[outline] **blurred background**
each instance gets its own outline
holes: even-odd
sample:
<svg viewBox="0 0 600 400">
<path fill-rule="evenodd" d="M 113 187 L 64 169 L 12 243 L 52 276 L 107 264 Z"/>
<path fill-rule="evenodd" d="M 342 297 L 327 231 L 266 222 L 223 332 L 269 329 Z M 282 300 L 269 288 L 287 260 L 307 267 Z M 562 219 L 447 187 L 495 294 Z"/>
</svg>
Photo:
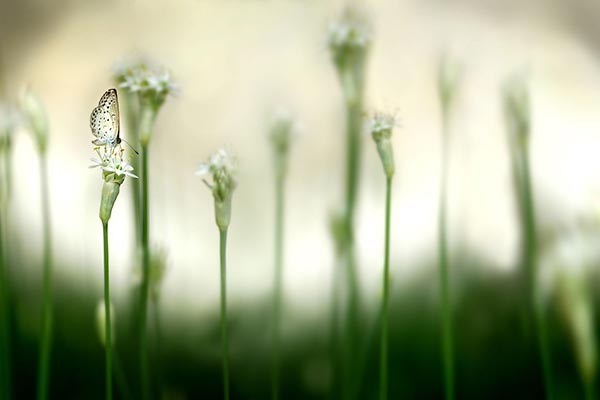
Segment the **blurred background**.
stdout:
<svg viewBox="0 0 600 400">
<path fill-rule="evenodd" d="M 55 277 L 55 328 L 51 385 L 53 398 L 101 398 L 103 394 L 103 350 L 96 333 L 96 305 L 103 295 L 102 234 L 98 213 L 102 180 L 97 170 L 88 170 L 93 151 L 88 117 L 104 91 L 113 85 L 114 64 L 131 57 L 146 57 L 169 69 L 179 89 L 160 110 L 150 150 L 150 241 L 166 255 L 166 271 L 153 319 L 160 315 L 160 327 L 151 331 L 153 389 L 160 399 L 220 398 L 219 288 L 218 239 L 211 194 L 194 172 L 200 162 L 222 145 L 229 146 L 239 158 L 239 185 L 234 195 L 230 232 L 228 277 L 231 318 L 232 396 L 258 400 L 269 396 L 269 304 L 273 282 L 274 191 L 272 152 L 268 139 L 269 117 L 278 106 L 289 109 L 301 125 L 291 149 L 285 245 L 282 397 L 287 398 L 329 398 L 332 374 L 329 358 L 329 312 L 335 256 L 328 225 L 329 215 L 342 206 L 345 126 L 344 100 L 327 46 L 327 27 L 346 5 L 341 1 L 289 0 L 66 1 L 0 0 L 0 101 L 14 105 L 22 88 L 28 85 L 45 103 L 50 126 L 48 155 Z M 527 74 L 531 96 L 531 171 L 540 238 L 546 240 L 541 265 L 559 265 L 579 275 L 584 267 L 594 329 L 599 241 L 600 150 L 600 5 L 588 0 L 401 0 L 364 1 L 375 31 L 366 76 L 366 110 L 395 111 L 401 120 L 393 139 L 397 165 L 393 200 L 391 257 L 392 295 L 390 362 L 390 398 L 442 398 L 436 239 L 440 171 L 441 117 L 435 82 L 440 55 L 449 53 L 462 70 L 450 126 L 449 217 L 452 295 L 455 309 L 456 389 L 458 398 L 543 398 L 543 387 L 533 343 L 521 338 L 515 279 L 521 242 L 501 95 L 502 83 L 515 72 Z M 37 154 L 31 135 L 19 128 L 12 147 L 13 189 L 5 223 L 12 297 L 13 387 L 15 398 L 33 398 L 36 372 L 41 290 L 42 225 Z M 363 321 L 368 343 L 361 398 L 377 397 L 377 316 L 381 286 L 385 183 L 373 142 L 364 139 L 356 226 L 359 276 L 367 318 Z M 127 308 L 139 280 L 129 182 L 124 183 L 111 220 L 111 281 L 116 324 L 116 342 L 123 374 L 135 394 L 135 364 Z M 583 398 L 576 330 L 560 296 L 550 296 L 548 310 L 556 397 Z M 127 124 L 121 123 L 121 136 L 128 139 Z"/>
</svg>

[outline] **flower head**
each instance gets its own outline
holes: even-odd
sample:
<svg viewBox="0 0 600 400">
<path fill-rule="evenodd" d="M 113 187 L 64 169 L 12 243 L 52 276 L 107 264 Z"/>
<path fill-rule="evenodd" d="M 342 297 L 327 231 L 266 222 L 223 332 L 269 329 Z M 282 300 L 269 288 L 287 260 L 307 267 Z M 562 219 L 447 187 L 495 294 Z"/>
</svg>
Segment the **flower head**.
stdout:
<svg viewBox="0 0 600 400">
<path fill-rule="evenodd" d="M 371 27 L 364 14 L 355 8 L 348 7 L 344 11 L 339 19 L 331 23 L 329 27 L 328 40 L 328 45 L 335 63 L 339 67 L 362 60 L 370 44 L 372 36 Z"/>
<path fill-rule="evenodd" d="M 12 138 L 17 127 L 19 123 L 19 115 L 17 109 L 7 104 L 0 103 L 0 152 L 10 149 L 12 142 Z"/>
<path fill-rule="evenodd" d="M 142 103 L 148 103 L 155 109 L 159 109 L 169 94 L 173 94 L 177 89 L 172 79 L 169 71 L 163 67 L 157 67 L 148 62 L 139 61 L 131 64 L 125 63 L 119 64 L 115 69 L 114 75 L 119 87 L 124 89 L 132 93 L 138 94 Z"/>
<path fill-rule="evenodd" d="M 47 147 L 48 135 L 49 127 L 45 107 L 39 98 L 27 87 L 21 94 L 20 103 L 21 112 L 27 125 L 34 135 L 39 149 L 41 152 L 45 152 Z"/>
<path fill-rule="evenodd" d="M 395 172 L 395 168 L 393 152 L 393 148 L 390 140 L 392 135 L 393 129 L 397 124 L 397 119 L 395 115 L 386 113 L 375 113 L 369 122 L 369 133 L 374 140 L 385 172 L 387 177 L 391 178 Z"/>
<path fill-rule="evenodd" d="M 231 207 L 231 200 L 233 192 L 237 185 L 236 176 L 236 159 L 230 152 L 224 149 L 220 149 L 210 157 L 208 161 L 201 163 L 195 175 L 211 175 L 212 179 L 212 183 L 204 181 L 213 194 L 215 205 L 216 221 L 219 228 L 226 229 L 229 224 Z"/>
<path fill-rule="evenodd" d="M 126 176 L 134 178 L 139 178 L 132 173 L 133 168 L 124 157 L 124 149 L 119 145 L 115 146 L 104 146 L 94 148 L 99 158 L 91 158 L 92 164 L 90 168 L 100 167 L 103 173 L 103 179 L 107 182 L 113 182 L 122 183 Z"/>
<path fill-rule="evenodd" d="M 287 162 L 290 144 L 294 135 L 297 130 L 296 124 L 291 114 L 285 109 L 277 109 L 272 119 L 270 131 L 270 140 L 274 149 L 275 159 L 275 166 L 276 174 L 283 177 L 287 171 Z"/>
<path fill-rule="evenodd" d="M 438 77 L 437 81 L 438 87 L 438 95 L 444 112 L 448 111 L 456 93 L 456 89 L 458 85 L 460 77 L 460 66 L 448 56 L 444 55 L 441 59 L 438 68 Z"/>
</svg>

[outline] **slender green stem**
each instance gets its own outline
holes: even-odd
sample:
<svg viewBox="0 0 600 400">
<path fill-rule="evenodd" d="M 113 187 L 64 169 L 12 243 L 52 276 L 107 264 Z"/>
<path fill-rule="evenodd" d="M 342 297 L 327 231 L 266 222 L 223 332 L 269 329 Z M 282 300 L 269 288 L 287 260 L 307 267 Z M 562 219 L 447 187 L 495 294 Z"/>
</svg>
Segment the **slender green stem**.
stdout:
<svg viewBox="0 0 600 400">
<path fill-rule="evenodd" d="M 390 241 L 391 198 L 392 180 L 390 176 L 386 180 L 385 232 L 384 259 L 383 282 L 382 316 L 381 323 L 381 337 L 380 360 L 380 400 L 386 400 L 388 396 L 388 334 L 389 302 L 389 263 Z"/>
<path fill-rule="evenodd" d="M 450 296 L 449 273 L 449 263 L 447 243 L 447 193 L 449 127 L 448 126 L 448 112 L 444 109 L 443 116 L 442 151 L 441 172 L 438 232 L 438 261 L 441 290 L 441 299 L 442 309 L 441 313 L 442 321 L 442 351 L 443 363 L 445 396 L 446 400 L 454 399 L 454 367 L 453 344 L 452 311 Z"/>
<path fill-rule="evenodd" d="M 5 217 L 5 210 L 0 210 L 0 217 L 3 221 L 0 221 L 0 389 L 0 398 L 11 399 L 11 347 L 10 324 L 10 312 L 9 279 L 7 267 L 6 247 L 4 242 L 5 234 L 4 229 L 6 224 Z"/>
<path fill-rule="evenodd" d="M 146 400 L 150 398 L 150 390 L 148 358 L 147 333 L 148 302 L 149 286 L 150 253 L 149 244 L 149 212 L 148 189 L 149 184 L 148 179 L 148 148 L 147 144 L 142 144 L 142 149 L 141 153 L 142 159 L 142 175 L 141 179 L 142 191 L 142 227 L 141 231 L 142 235 L 142 281 L 140 293 L 139 338 L 140 375 L 141 383 L 142 398 Z"/>
<path fill-rule="evenodd" d="M 106 364 L 105 377 L 105 398 L 108 400 L 112 399 L 112 336 L 111 313 L 110 288 L 109 263 L 109 254 L 108 231 L 108 223 L 103 223 L 104 262 L 104 292 L 105 314 L 105 360 Z"/>
<path fill-rule="evenodd" d="M 332 375 L 332 380 L 330 390 L 330 399 L 334 399 L 338 396 L 340 381 L 340 370 L 341 366 L 340 355 L 339 337 L 340 309 L 339 303 L 340 289 L 340 270 L 341 266 L 337 261 L 334 265 L 334 270 L 332 276 L 332 280 L 330 318 L 330 351 Z"/>
<path fill-rule="evenodd" d="M 51 237 L 49 193 L 48 173 L 47 168 L 47 157 L 45 152 L 40 152 L 40 171 L 42 202 L 43 244 L 43 304 L 41 324 L 41 332 L 40 353 L 38 369 L 38 381 L 37 396 L 38 400 L 44 400 L 48 398 L 50 367 L 51 346 L 52 340 L 53 309 L 52 302 L 52 270 Z"/>
<path fill-rule="evenodd" d="M 357 275 L 357 268 L 355 260 L 354 231 L 354 219 L 356 200 L 358 189 L 358 174 L 360 162 L 360 152 L 361 106 L 359 97 L 347 102 L 347 127 L 346 150 L 346 177 L 345 200 L 345 219 L 346 237 L 344 258 L 346 263 L 346 270 L 349 298 L 346 318 L 345 359 L 344 389 L 346 398 L 354 398 L 360 384 L 360 377 L 354 376 L 357 370 L 357 357 L 356 352 L 359 333 L 360 313 L 360 294 Z"/>
<path fill-rule="evenodd" d="M 280 377 L 280 341 L 282 302 L 283 248 L 284 242 L 284 175 L 278 173 L 276 178 L 275 189 L 275 201 L 276 205 L 275 210 L 275 268 L 273 298 L 273 349 L 272 372 L 272 399 L 275 400 L 279 399 L 280 385 L 279 381 Z"/>
<path fill-rule="evenodd" d="M 154 374 L 158 393 L 161 393 L 162 385 L 162 373 L 161 369 L 162 361 L 162 334 L 160 314 L 159 299 L 157 298 L 153 298 L 152 305 L 153 312 L 153 316 L 155 339 L 155 358 L 154 365 L 155 363 Z"/>
<path fill-rule="evenodd" d="M 522 170 L 519 176 L 522 180 L 520 193 L 523 245 L 522 265 L 524 269 L 527 301 L 529 302 L 530 315 L 534 320 L 538 344 L 542 367 L 542 371 L 546 393 L 546 398 L 550 399 L 554 398 L 551 364 L 551 358 L 547 326 L 542 306 L 537 304 L 536 297 L 536 288 L 535 281 L 538 252 L 536 218 L 529 162 L 529 154 L 527 146 L 520 147 L 521 155 L 521 166 Z"/>
<path fill-rule="evenodd" d="M 229 400 L 229 379 L 228 356 L 228 341 L 227 318 L 227 300 L 226 265 L 227 230 L 228 229 L 220 229 L 220 259 L 221 293 L 220 297 L 221 311 L 221 322 L 220 320 L 221 330 L 223 374 L 224 399 Z"/>
<path fill-rule="evenodd" d="M 133 146 L 139 146 L 138 118 L 139 110 L 139 103 L 136 95 L 126 91 L 125 94 L 124 102 L 127 124 L 129 132 L 129 137 Z M 131 189 L 134 214 L 135 234 L 136 244 L 141 248 L 141 190 L 139 181 L 134 181 Z M 139 158 L 134 156 L 130 162 L 135 171 L 139 171 Z"/>
</svg>

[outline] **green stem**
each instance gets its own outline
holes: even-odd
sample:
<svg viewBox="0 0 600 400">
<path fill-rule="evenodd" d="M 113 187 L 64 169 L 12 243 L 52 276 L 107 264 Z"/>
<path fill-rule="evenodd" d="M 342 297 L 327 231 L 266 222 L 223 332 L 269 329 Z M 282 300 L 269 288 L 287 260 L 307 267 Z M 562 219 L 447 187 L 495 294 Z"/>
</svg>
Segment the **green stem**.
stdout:
<svg viewBox="0 0 600 400">
<path fill-rule="evenodd" d="M 50 367 L 51 346 L 52 340 L 53 311 L 52 300 L 52 271 L 51 236 L 49 194 L 49 189 L 47 165 L 47 157 L 45 152 L 40 152 L 40 171 L 42 202 L 43 244 L 43 304 L 41 324 L 41 331 L 40 354 L 38 368 L 38 381 L 37 396 L 38 400 L 44 400 L 48 398 Z"/>
<path fill-rule="evenodd" d="M 161 369 L 162 361 L 162 333 L 160 317 L 160 311 L 159 302 L 158 298 L 154 298 L 152 305 L 153 313 L 153 317 L 155 336 L 155 362 L 154 374 L 158 393 L 161 393 L 162 387 L 162 373 Z"/>
<path fill-rule="evenodd" d="M 226 265 L 227 230 L 227 228 L 223 229 L 220 229 L 220 260 L 221 292 L 220 296 L 221 312 L 221 322 L 220 320 L 221 329 L 223 372 L 224 399 L 229 400 L 229 379 L 228 356 L 228 343 L 227 320 L 227 300 Z"/>
<path fill-rule="evenodd" d="M 111 314 L 110 288 L 109 265 L 109 254 L 108 231 L 108 224 L 107 222 L 103 224 L 104 259 L 104 292 L 105 314 L 105 360 L 106 364 L 105 377 L 105 398 L 108 400 L 112 399 L 112 337 Z"/>
<path fill-rule="evenodd" d="M 273 298 L 273 344 L 272 379 L 272 399 L 277 400 L 279 397 L 280 383 L 279 385 L 280 373 L 280 341 L 282 302 L 283 247 L 284 239 L 284 176 L 278 173 L 275 185 L 276 208 L 275 213 L 275 268 Z"/>
<path fill-rule="evenodd" d="M 339 334 L 339 322 L 340 324 L 339 308 L 340 284 L 339 286 L 340 276 L 340 270 L 341 266 L 337 261 L 334 265 L 334 270 L 332 276 L 331 302 L 330 309 L 330 353 L 331 360 L 330 363 L 332 371 L 332 380 L 330 390 L 330 398 L 335 399 L 339 392 L 340 378 L 340 370 L 341 366 L 340 357 Z"/>
<path fill-rule="evenodd" d="M 7 214 L 3 208 L 0 215 L 1 220 L 0 223 L 0 319 L 0 389 L 0 398 L 11 399 L 11 348 L 10 325 L 10 314 L 9 277 L 7 267 L 7 257 L 5 252 L 4 237 L 5 239 L 4 230 L 6 223 L 4 218 Z"/>
<path fill-rule="evenodd" d="M 380 400 L 386 400 L 388 396 L 388 329 L 389 307 L 389 264 L 390 242 L 391 199 L 392 180 L 390 176 L 386 179 L 385 238 L 383 282 L 382 316 L 381 323 L 381 337 L 380 360 Z"/>
<path fill-rule="evenodd" d="M 360 384 L 360 377 L 355 376 L 358 367 L 356 351 L 359 333 L 360 314 L 360 296 L 355 259 L 354 235 L 354 220 L 356 200 L 358 188 L 358 174 L 360 162 L 360 152 L 361 108 L 360 95 L 351 101 L 347 101 L 347 123 L 346 156 L 345 211 L 345 225 L 346 231 L 345 254 L 346 270 L 349 298 L 346 320 L 345 359 L 344 390 L 346 391 L 345 398 L 354 398 Z"/>
<path fill-rule="evenodd" d="M 450 298 L 449 271 L 449 262 L 447 245 L 448 241 L 447 236 L 447 187 L 448 165 L 448 145 L 449 137 L 448 114 L 447 110 L 444 110 L 443 115 L 442 150 L 441 173 L 438 231 L 438 259 L 441 291 L 442 315 L 442 348 L 444 380 L 445 399 L 449 400 L 454 399 L 454 367 L 453 344 L 452 311 Z"/>
<path fill-rule="evenodd" d="M 138 116 L 139 103 L 136 108 L 137 96 L 129 92 L 125 92 L 124 102 L 126 118 L 129 133 L 129 137 L 133 146 L 138 147 L 139 145 Z M 136 243 L 141 248 L 141 193 L 140 182 L 136 181 L 131 186 L 132 199 L 134 212 L 135 235 Z M 135 171 L 139 171 L 139 157 L 132 157 L 131 162 L 130 162 Z"/>
<path fill-rule="evenodd" d="M 142 227 L 141 231 L 142 257 L 142 281 L 140 293 L 139 338 L 140 375 L 141 383 L 142 398 L 148 400 L 150 396 L 147 335 L 147 323 L 148 305 L 149 283 L 150 253 L 149 244 L 149 224 L 148 179 L 148 148 L 147 144 L 142 144 L 142 149 L 141 153 L 142 159 L 142 175 L 141 179 L 142 191 Z"/>
<path fill-rule="evenodd" d="M 537 235 L 536 220 L 533 191 L 531 181 L 528 146 L 525 144 L 520 148 L 522 159 L 520 176 L 522 180 L 520 196 L 523 243 L 523 257 L 522 262 L 524 270 L 526 287 L 526 295 L 535 325 L 540 356 L 541 360 L 543 376 L 547 399 L 554 398 L 551 364 L 551 357 L 549 343 L 548 332 L 543 308 L 536 304 L 536 287 L 535 282 L 538 253 L 537 248 Z"/>
</svg>

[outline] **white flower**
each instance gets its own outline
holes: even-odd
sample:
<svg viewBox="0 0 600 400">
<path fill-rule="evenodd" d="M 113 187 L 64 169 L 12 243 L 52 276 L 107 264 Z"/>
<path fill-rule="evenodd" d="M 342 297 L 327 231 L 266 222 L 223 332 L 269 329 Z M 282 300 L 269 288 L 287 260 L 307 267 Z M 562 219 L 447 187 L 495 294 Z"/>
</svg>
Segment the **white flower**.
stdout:
<svg viewBox="0 0 600 400">
<path fill-rule="evenodd" d="M 119 83 L 119 87 L 123 88 L 133 93 L 138 93 L 142 96 L 148 96 L 159 100 L 162 102 L 167 95 L 174 93 L 177 89 L 171 78 L 169 71 L 161 67 L 156 67 L 146 62 L 140 62 L 128 66 L 124 65 L 120 65 L 115 75 Z"/>
<path fill-rule="evenodd" d="M 332 22 L 329 27 L 328 38 L 328 46 L 334 62 L 339 69 L 361 67 L 372 39 L 372 34 L 370 25 L 363 11 L 348 7 L 344 12 L 339 20 Z"/>
<path fill-rule="evenodd" d="M 95 149 L 99 158 L 91 158 L 92 164 L 89 168 L 95 168 L 100 167 L 103 172 L 103 177 L 105 181 L 112 180 L 123 180 L 126 175 L 133 178 L 139 178 L 132 173 L 133 168 L 123 156 L 124 150 L 120 145 L 113 147 L 109 146 L 99 147 Z"/>
<path fill-rule="evenodd" d="M 232 177 L 236 172 L 236 164 L 235 157 L 231 153 L 231 152 L 223 148 L 222 148 L 210 156 L 208 161 L 200 163 L 199 168 L 196 172 L 196 175 L 200 176 L 210 174 L 215 174 L 220 172 L 224 172 Z"/>
<path fill-rule="evenodd" d="M 203 175 L 210 174 L 212 177 L 212 184 L 205 180 L 205 183 L 212 192 L 214 200 L 216 222 L 220 230 L 226 230 L 230 222 L 232 194 L 237 185 L 236 176 L 236 161 L 233 155 L 228 151 L 224 149 L 220 149 L 205 162 L 201 163 L 196 175 Z"/>
<path fill-rule="evenodd" d="M 368 132 L 372 135 L 375 140 L 380 140 L 386 138 L 390 138 L 394 127 L 398 126 L 398 120 L 396 116 L 392 114 L 388 113 L 375 113 L 372 117 L 369 122 L 369 127 Z"/>
</svg>

